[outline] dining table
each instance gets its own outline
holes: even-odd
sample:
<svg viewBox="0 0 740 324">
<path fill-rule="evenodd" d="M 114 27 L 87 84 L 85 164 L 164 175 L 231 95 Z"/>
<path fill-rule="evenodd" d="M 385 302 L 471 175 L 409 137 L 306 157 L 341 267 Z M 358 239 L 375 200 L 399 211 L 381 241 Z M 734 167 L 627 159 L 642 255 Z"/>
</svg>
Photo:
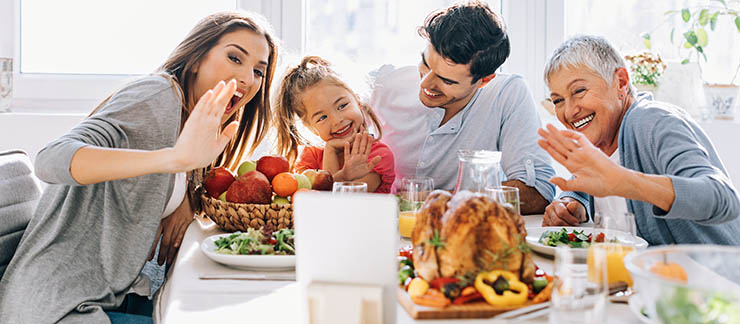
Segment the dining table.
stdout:
<svg viewBox="0 0 740 324">
<path fill-rule="evenodd" d="M 166 281 L 154 298 L 154 323 L 173 324 L 204 323 L 226 323 L 237 321 L 278 324 L 283 323 L 299 323 L 299 288 L 297 282 L 289 279 L 289 274 L 277 280 L 264 280 L 261 276 L 270 274 L 233 269 L 215 262 L 206 256 L 200 247 L 202 241 L 212 235 L 226 233 L 208 218 L 196 216 L 185 233 L 177 258 L 168 270 Z M 416 323 L 457 323 L 464 324 L 487 323 L 508 323 L 515 322 L 494 319 L 414 320 L 400 304 L 396 303 L 397 323 L 401 324 Z M 632 312 L 627 304 L 609 302 L 607 308 L 607 323 L 634 324 L 642 323 Z M 551 257 L 533 252 L 533 262 L 547 273 L 552 273 L 553 261 Z M 523 217 L 528 228 L 541 226 L 543 215 L 528 215 Z M 548 323 L 547 314 L 527 321 L 516 321 L 516 323 Z M 399 236 L 401 246 L 411 243 Z M 245 274 L 250 274 L 249 278 L 243 278 Z"/>
</svg>

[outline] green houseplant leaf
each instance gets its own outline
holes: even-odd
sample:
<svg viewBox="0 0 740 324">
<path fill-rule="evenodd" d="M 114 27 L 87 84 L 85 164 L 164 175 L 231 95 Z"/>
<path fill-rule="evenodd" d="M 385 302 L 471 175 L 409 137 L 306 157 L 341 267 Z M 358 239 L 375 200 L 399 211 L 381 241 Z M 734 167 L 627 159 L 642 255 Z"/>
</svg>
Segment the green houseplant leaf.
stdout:
<svg viewBox="0 0 740 324">
<path fill-rule="evenodd" d="M 700 12 L 698 21 L 701 26 L 706 26 L 709 21 L 710 16 L 709 14 L 709 10 L 707 9 L 702 9 Z"/>
<path fill-rule="evenodd" d="M 711 16 L 710 21 L 710 28 L 713 32 L 715 30 L 718 16 L 720 12 L 718 11 Z"/>
<path fill-rule="evenodd" d="M 691 16 L 691 15 L 690 11 L 686 8 L 685 8 L 681 10 L 682 20 L 683 18 L 684 22 L 688 22 L 690 20 Z"/>
<path fill-rule="evenodd" d="M 651 35 L 648 33 L 643 33 L 641 36 L 643 40 L 643 43 L 647 49 L 651 49 Z"/>
<path fill-rule="evenodd" d="M 702 47 L 706 47 L 708 39 L 706 30 L 703 28 L 698 28 L 696 31 L 697 40 L 697 44 Z"/>
<path fill-rule="evenodd" d="M 683 34 L 685 39 L 687 42 L 688 43 L 693 46 L 697 44 L 698 40 L 698 38 L 696 34 L 693 30 L 689 30 L 689 31 Z"/>
</svg>

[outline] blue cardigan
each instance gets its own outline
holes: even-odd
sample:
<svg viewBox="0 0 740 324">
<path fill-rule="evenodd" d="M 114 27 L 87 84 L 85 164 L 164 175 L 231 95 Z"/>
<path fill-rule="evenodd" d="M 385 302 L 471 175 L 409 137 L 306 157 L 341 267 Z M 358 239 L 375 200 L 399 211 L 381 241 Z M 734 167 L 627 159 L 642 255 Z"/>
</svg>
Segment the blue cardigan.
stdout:
<svg viewBox="0 0 740 324">
<path fill-rule="evenodd" d="M 668 213 L 647 202 L 627 199 L 627 209 L 635 215 L 638 234 L 652 245 L 702 243 L 707 244 L 740 245 L 740 200 L 721 160 L 709 138 L 694 120 L 681 109 L 669 104 L 652 100 L 652 94 L 642 92 L 623 117 L 618 137 L 618 147 L 621 166 L 647 174 L 665 175 L 671 178 L 675 194 L 675 199 Z M 584 205 L 589 215 L 593 214 L 593 197 L 581 192 L 563 192 L 560 197 L 568 196 L 576 199 Z"/>
</svg>

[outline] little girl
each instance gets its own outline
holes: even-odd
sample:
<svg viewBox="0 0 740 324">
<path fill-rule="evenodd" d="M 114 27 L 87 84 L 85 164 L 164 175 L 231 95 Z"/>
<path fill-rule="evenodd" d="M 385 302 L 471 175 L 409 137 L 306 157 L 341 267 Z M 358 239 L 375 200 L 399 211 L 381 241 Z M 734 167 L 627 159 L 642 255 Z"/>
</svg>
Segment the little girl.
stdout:
<svg viewBox="0 0 740 324">
<path fill-rule="evenodd" d="M 330 66 L 328 62 L 317 56 L 306 56 L 299 66 L 291 68 L 282 79 L 276 105 L 276 123 L 278 130 L 278 150 L 282 155 L 287 156 L 292 165 L 296 161 L 298 145 L 306 145 L 307 141 L 298 133 L 295 123 L 298 117 L 312 132 L 320 137 L 325 143 L 324 148 L 311 146 L 305 147 L 295 167 L 296 172 L 302 172 L 308 169 L 322 169 L 330 172 L 335 181 L 357 181 L 366 183 L 368 192 L 389 193 L 395 177 L 393 154 L 387 146 L 379 141 L 383 135 L 377 117 L 370 107 L 360 101 L 358 95 L 354 93 Z M 367 132 L 368 116 L 378 134 L 376 140 Z"/>
</svg>

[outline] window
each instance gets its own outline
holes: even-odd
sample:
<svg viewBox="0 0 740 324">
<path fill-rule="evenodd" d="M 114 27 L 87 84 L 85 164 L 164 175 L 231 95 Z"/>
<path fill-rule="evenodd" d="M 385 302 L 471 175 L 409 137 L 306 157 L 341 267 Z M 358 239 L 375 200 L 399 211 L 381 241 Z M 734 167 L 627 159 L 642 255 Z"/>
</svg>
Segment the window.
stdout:
<svg viewBox="0 0 740 324">
<path fill-rule="evenodd" d="M 24 0 L 21 4 L 20 37 L 20 73 L 100 74 L 146 74 L 155 70 L 200 19 L 206 14 L 235 8 L 235 0 L 215 0 L 186 2 L 171 0 L 148 1 L 144 0 L 110 1 L 84 0 L 58 1 Z"/>
<path fill-rule="evenodd" d="M 676 25 L 682 25 L 681 14 L 666 17 L 665 13 L 670 10 L 680 10 L 685 7 L 691 8 L 708 3 L 718 6 L 722 6 L 721 2 L 676 0 L 656 1 L 626 0 L 619 1 L 569 0 L 565 2 L 565 27 L 567 35 L 582 33 L 602 35 L 611 41 L 620 52 L 625 55 L 646 51 L 641 34 L 650 32 L 652 52 L 659 54 L 665 60 L 682 61 L 685 57 L 686 50 L 679 46 L 683 43 L 683 36 L 678 27 L 674 34 L 674 45 L 670 40 L 671 28 Z M 704 80 L 711 83 L 729 83 L 740 60 L 740 44 L 735 22 L 727 17 L 719 17 L 715 30 L 711 31 L 707 24 L 708 40 L 706 48 L 707 62 L 701 59 Z M 692 61 L 697 59 L 692 56 Z"/>
<path fill-rule="evenodd" d="M 458 1 L 454 0 L 348 0 L 329 0 L 327 1 L 310 1 L 308 5 L 306 48 L 306 54 L 322 56 L 334 64 L 352 67 L 352 77 L 361 77 L 384 64 L 392 64 L 396 66 L 414 65 L 418 63 L 426 42 L 417 32 L 417 27 L 422 25 L 427 15 L 436 9 L 446 7 Z M 499 1 L 490 1 L 493 10 L 498 12 L 500 8 Z"/>
<path fill-rule="evenodd" d="M 231 0 L 191 1 L 163 0 L 159 1 L 135 0 L 119 2 L 84 0 L 53 2 L 38 0 L 0 1 L 0 9 L 11 21 L 0 19 L 0 56 L 14 57 L 14 111 L 57 112 L 87 112 L 102 99 L 135 75 L 153 71 L 200 18 L 212 12 L 237 8 L 259 12 L 270 21 L 283 44 L 280 61 L 292 64 L 306 54 L 320 55 L 340 66 L 352 66 L 352 75 L 362 79 L 370 71 L 388 63 L 398 66 L 417 64 L 426 41 L 415 32 L 431 11 L 450 5 L 458 0 L 325 0 Z M 539 0 L 488 0 L 491 9 L 502 14 L 508 26 L 512 45 L 512 54 L 503 67 L 504 72 L 522 74 L 530 83 L 537 99 L 544 92 L 540 74 L 546 51 L 553 45 L 541 46 L 545 39 L 559 44 L 561 36 L 553 26 L 563 22 L 558 16 L 562 0 L 549 0 L 544 4 Z"/>
</svg>

